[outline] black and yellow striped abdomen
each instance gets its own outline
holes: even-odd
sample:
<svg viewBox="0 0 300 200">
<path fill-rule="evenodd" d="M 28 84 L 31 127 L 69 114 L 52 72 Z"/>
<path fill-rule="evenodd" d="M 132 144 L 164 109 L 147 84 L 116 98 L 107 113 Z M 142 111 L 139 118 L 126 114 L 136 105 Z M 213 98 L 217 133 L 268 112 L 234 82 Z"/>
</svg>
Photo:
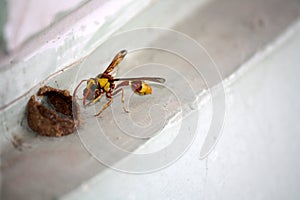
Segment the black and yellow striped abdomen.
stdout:
<svg viewBox="0 0 300 200">
<path fill-rule="evenodd" d="M 143 81 L 132 81 L 131 86 L 134 92 L 140 95 L 145 95 L 150 94 L 152 93 L 152 89 L 149 84 L 148 84 Z"/>
</svg>

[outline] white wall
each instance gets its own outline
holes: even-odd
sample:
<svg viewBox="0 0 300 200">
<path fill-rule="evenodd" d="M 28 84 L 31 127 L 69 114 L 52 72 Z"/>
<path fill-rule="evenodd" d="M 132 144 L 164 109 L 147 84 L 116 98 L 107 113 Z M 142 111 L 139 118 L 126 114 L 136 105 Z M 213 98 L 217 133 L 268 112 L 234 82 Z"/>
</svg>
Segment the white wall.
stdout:
<svg viewBox="0 0 300 200">
<path fill-rule="evenodd" d="M 206 104 L 200 111 L 198 137 L 184 156 L 168 167 L 153 173 L 139 175 L 122 173 L 109 169 L 89 181 L 85 182 L 73 192 L 62 199 L 124 199 L 128 200 L 139 199 L 178 199 L 182 200 L 203 199 L 212 199 L 216 200 L 227 199 L 233 200 L 248 199 L 280 200 L 284 199 L 295 200 L 300 199 L 300 155 L 300 127 L 299 123 L 300 115 L 300 86 L 299 81 L 300 71 L 299 67 L 300 59 L 299 55 L 300 47 L 300 23 L 298 23 L 272 47 L 253 59 L 234 74 L 235 77 L 225 84 L 226 96 L 226 117 L 222 136 L 213 152 L 204 160 L 199 160 L 200 148 L 203 142 L 203 135 L 208 129 L 211 112 L 210 104 Z M 151 147 L 151 142 L 146 145 Z"/>
</svg>

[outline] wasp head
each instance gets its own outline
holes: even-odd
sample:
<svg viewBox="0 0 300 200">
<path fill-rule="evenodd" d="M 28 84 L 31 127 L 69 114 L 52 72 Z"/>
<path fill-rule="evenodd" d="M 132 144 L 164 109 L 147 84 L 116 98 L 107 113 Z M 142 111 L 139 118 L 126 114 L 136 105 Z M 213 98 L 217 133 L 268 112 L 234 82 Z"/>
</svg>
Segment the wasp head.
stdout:
<svg viewBox="0 0 300 200">
<path fill-rule="evenodd" d="M 83 104 L 85 105 L 85 101 L 88 100 L 90 101 L 96 98 L 97 93 L 98 89 L 98 84 L 96 80 L 97 79 L 92 78 L 87 81 L 87 85 L 83 92 L 84 100 Z"/>
</svg>

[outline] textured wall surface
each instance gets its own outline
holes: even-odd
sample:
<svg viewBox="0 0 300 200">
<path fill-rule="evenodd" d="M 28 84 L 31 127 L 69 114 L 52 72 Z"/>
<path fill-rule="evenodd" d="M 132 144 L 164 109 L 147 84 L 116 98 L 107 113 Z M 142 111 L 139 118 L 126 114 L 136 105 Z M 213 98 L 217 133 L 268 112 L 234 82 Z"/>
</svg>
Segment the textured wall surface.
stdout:
<svg viewBox="0 0 300 200">
<path fill-rule="evenodd" d="M 296 155 L 299 151 L 299 127 L 296 120 L 299 119 L 299 85 L 297 81 L 299 74 L 299 60 L 298 53 L 300 49 L 299 29 L 300 2 L 296 0 L 256 0 L 200 1 L 192 0 L 136 1 L 132 0 L 120 1 L 110 1 L 104 5 L 102 0 L 94 0 L 89 2 L 76 12 L 62 19 L 47 30 L 28 41 L 19 51 L 0 60 L 0 86 L 6 90 L 0 90 L 0 114 L 1 176 L 1 198 L 6 199 L 57 199 L 63 196 L 67 199 L 80 199 L 89 197 L 109 199 L 195 199 L 199 197 L 207 199 L 298 199 L 299 178 L 299 159 Z M 196 140 L 182 158 L 167 168 L 157 172 L 137 176 L 116 172 L 102 164 L 85 149 L 79 137 L 75 134 L 60 138 L 49 138 L 38 136 L 30 130 L 26 124 L 26 104 L 29 98 L 43 84 L 70 90 L 83 78 L 87 78 L 103 71 L 116 52 L 122 48 L 132 48 L 135 41 L 142 38 L 140 34 L 129 40 L 110 40 L 112 34 L 148 26 L 172 29 L 186 34 L 206 48 L 218 66 L 223 77 L 230 77 L 225 81 L 226 103 L 226 117 L 222 136 L 213 152 L 204 160 L 199 159 L 201 147 L 206 140 L 206 133 L 210 126 L 213 114 L 210 102 L 189 96 L 186 82 L 177 75 L 181 74 L 192 86 L 198 96 L 205 87 L 203 80 L 195 72 L 189 63 L 167 52 L 151 50 L 143 51 L 131 51 L 120 67 L 120 74 L 139 76 L 168 76 L 166 84 L 171 90 L 181 91 L 177 97 L 184 97 L 181 105 L 176 103 L 171 92 L 158 86 L 153 86 L 153 95 L 145 98 L 133 97 L 129 109 L 136 113 L 135 120 L 142 123 L 151 121 L 147 113 L 151 103 L 161 104 L 174 117 L 169 124 L 180 124 L 180 111 L 189 109 L 186 119 L 195 117 L 195 110 L 199 119 L 197 132 L 188 129 L 183 132 L 188 136 L 197 133 Z M 118 125 L 129 125 L 128 117 L 121 107 L 120 96 L 112 107 L 106 110 L 105 115 L 99 119 L 89 117 L 96 123 L 89 123 L 89 132 L 83 127 L 78 131 L 88 137 L 94 134 L 91 138 L 107 158 L 128 161 L 110 151 L 104 151 L 101 145 L 105 146 L 105 141 L 98 141 L 97 133 L 104 129 L 106 134 L 117 144 L 130 150 L 149 151 L 154 143 L 158 148 L 168 142 L 167 140 L 143 140 L 136 141 L 124 134 Z M 169 48 L 181 44 L 179 40 L 170 41 L 168 37 L 159 37 L 155 42 Z M 148 66 L 147 70 L 130 71 L 134 67 L 145 62 L 159 64 L 160 69 Z M 175 69 L 173 74 L 164 73 L 162 65 L 167 63 L 170 69 Z M 22 141 L 21 150 L 14 147 L 14 139 L 20 137 Z M 151 116 L 154 121 L 162 121 L 161 114 Z M 201 60 L 201 56 L 189 49 L 188 53 Z M 166 126 L 164 132 L 173 134 L 172 127 Z M 102 102 L 91 109 L 94 114 L 100 107 Z M 201 71 L 207 63 L 203 60 L 199 67 Z M 117 111 L 117 121 L 112 112 L 113 108 Z M 141 162 L 145 167 L 154 163 Z"/>
<path fill-rule="evenodd" d="M 253 59 L 234 74 L 234 78 L 225 86 L 226 96 L 226 117 L 222 136 L 213 152 L 205 160 L 199 160 L 200 147 L 203 141 L 203 135 L 209 127 L 209 117 L 211 113 L 210 104 L 206 104 L 200 111 L 199 128 L 197 138 L 185 155 L 170 166 L 157 172 L 139 175 L 129 174 L 109 170 L 84 183 L 75 191 L 62 199 L 80 199 L 84 197 L 91 199 L 96 199 L 100 197 L 104 199 L 198 199 L 247 199 L 251 200 L 256 199 L 285 199 L 296 200 L 300 198 L 300 170 L 300 159 L 299 155 L 300 147 L 300 127 L 298 121 L 300 117 L 300 97 L 299 92 L 300 88 L 299 81 L 300 71 L 299 67 L 300 59 L 299 55 L 300 47 L 300 24 L 298 24 L 289 36 L 278 44 L 273 49 L 262 54 L 259 59 Z"/>
</svg>

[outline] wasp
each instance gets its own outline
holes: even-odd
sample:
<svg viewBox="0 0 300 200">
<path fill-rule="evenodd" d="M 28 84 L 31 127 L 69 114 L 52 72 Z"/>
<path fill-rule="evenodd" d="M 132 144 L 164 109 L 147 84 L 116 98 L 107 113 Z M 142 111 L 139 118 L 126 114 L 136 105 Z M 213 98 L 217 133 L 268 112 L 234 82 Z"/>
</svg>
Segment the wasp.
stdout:
<svg viewBox="0 0 300 200">
<path fill-rule="evenodd" d="M 122 94 L 121 100 L 122 102 L 124 111 L 128 112 L 125 105 L 124 95 L 124 91 L 123 86 L 130 86 L 135 93 L 139 95 L 144 95 L 151 94 L 152 90 L 151 86 L 144 81 L 148 81 L 160 83 L 164 83 L 166 79 L 158 77 L 147 77 L 125 78 L 114 78 L 112 74 L 113 71 L 124 58 L 127 54 L 127 50 L 121 50 L 113 59 L 107 68 L 103 73 L 99 74 L 94 78 L 91 78 L 83 80 L 77 85 L 74 91 L 73 96 L 75 96 L 79 87 L 82 83 L 86 82 L 86 87 L 83 91 L 83 103 L 84 107 L 98 102 L 101 98 L 101 97 L 105 95 L 108 101 L 102 108 L 95 116 L 99 116 L 107 107 L 109 107 L 112 102 L 114 96 L 115 96 L 121 92 Z"/>
</svg>

